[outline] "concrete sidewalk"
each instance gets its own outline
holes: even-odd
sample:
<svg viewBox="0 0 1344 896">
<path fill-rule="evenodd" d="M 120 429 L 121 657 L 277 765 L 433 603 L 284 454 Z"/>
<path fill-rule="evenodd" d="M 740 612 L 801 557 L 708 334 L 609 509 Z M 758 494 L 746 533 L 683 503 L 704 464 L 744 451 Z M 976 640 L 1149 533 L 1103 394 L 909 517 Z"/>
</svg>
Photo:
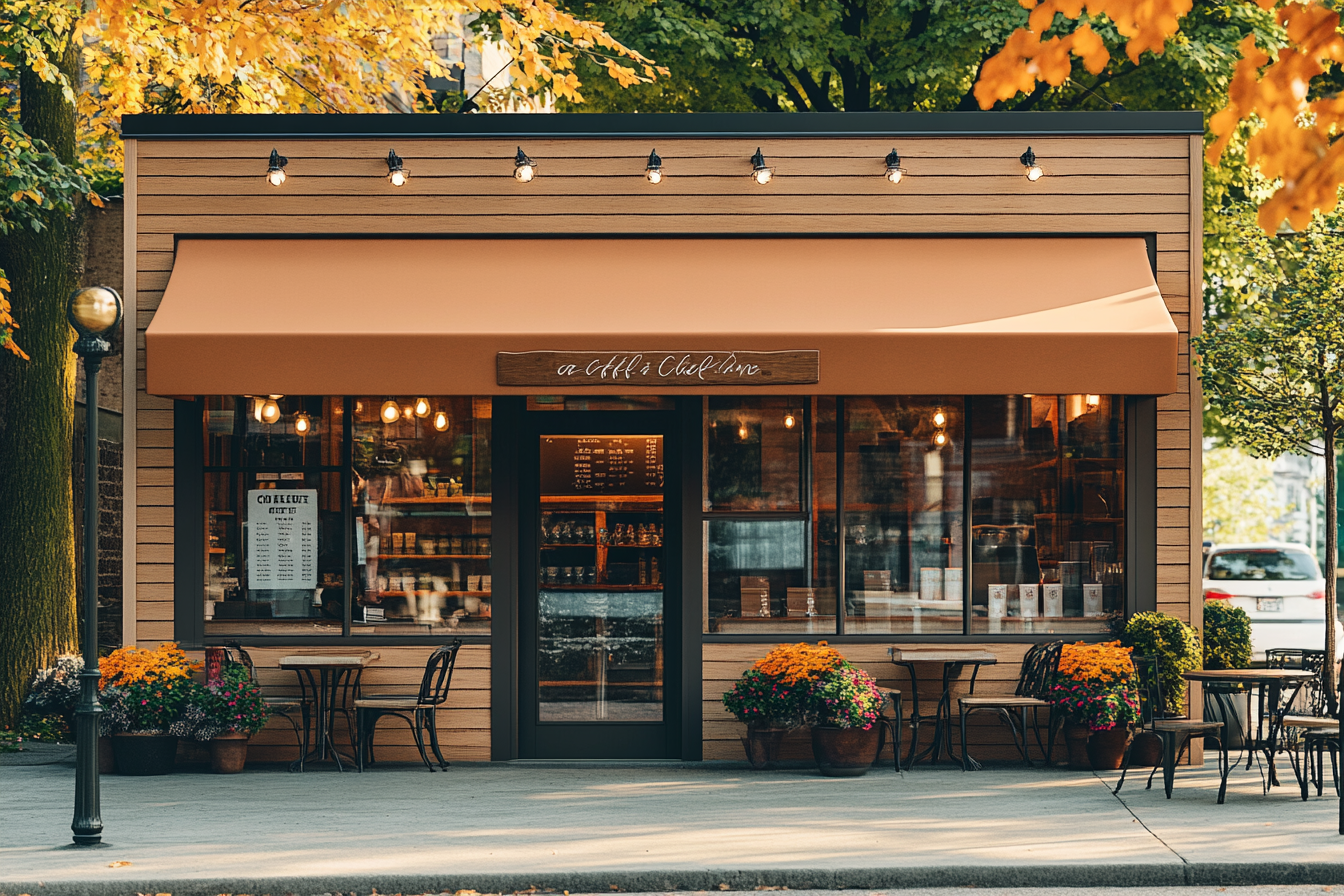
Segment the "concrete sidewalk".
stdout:
<svg viewBox="0 0 1344 896">
<path fill-rule="evenodd" d="M 186 771 L 162 778 L 104 777 L 102 806 L 107 849 L 68 850 L 74 771 L 68 764 L 0 768 L 0 894 L 171 894 L 384 892 L 511 891 L 535 887 L 572 891 L 745 890 L 763 886 L 805 889 L 978 886 L 1157 886 L 1344 883 L 1344 837 L 1338 836 L 1338 803 L 1332 794 L 1302 802 L 1288 772 L 1283 786 L 1263 796 L 1258 772 L 1234 769 L 1225 806 L 1215 805 L 1217 774 L 1210 768 L 1179 771 L 1172 801 L 1133 776 L 1118 799 L 1108 791 L 1116 776 L 1006 766 L 975 773 L 921 767 L 900 777 L 887 768 L 856 779 L 826 779 L 807 769 L 761 772 L 719 765 L 583 767 L 533 764 L 458 765 L 433 775 L 418 766 L 383 766 L 360 775 L 323 768 L 302 774 L 264 768 L 233 777 Z"/>
</svg>

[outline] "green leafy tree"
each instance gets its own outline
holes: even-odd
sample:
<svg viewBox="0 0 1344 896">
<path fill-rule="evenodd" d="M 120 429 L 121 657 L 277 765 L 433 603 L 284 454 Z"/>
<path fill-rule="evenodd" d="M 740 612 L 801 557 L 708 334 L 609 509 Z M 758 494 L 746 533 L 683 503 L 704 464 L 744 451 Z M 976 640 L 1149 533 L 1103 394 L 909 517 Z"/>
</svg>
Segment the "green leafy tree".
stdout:
<svg viewBox="0 0 1344 896">
<path fill-rule="evenodd" d="M 1257 457 L 1233 446 L 1221 446 L 1203 452 L 1203 537 L 1214 542 L 1258 542 L 1282 538 L 1286 535 L 1286 527 L 1278 522 L 1291 508 L 1279 500 L 1273 480 L 1273 459 L 1265 457 Z"/>
<path fill-rule="evenodd" d="M 1264 458 L 1291 452 L 1325 457 L 1325 649 L 1329 657 L 1336 652 L 1338 509 L 1336 474 L 1336 444 L 1341 424 L 1340 401 L 1344 391 L 1344 243 L 1337 217 L 1317 217 L 1307 231 L 1283 237 L 1269 237 L 1258 228 L 1251 208 L 1245 211 L 1240 236 L 1243 254 L 1250 260 L 1244 285 L 1214 293 L 1205 332 L 1191 340 L 1207 400 L 1224 427 L 1228 441 Z M 1332 714 L 1335 710 L 1337 686 L 1335 663 L 1326 663 L 1324 681 Z"/>
</svg>

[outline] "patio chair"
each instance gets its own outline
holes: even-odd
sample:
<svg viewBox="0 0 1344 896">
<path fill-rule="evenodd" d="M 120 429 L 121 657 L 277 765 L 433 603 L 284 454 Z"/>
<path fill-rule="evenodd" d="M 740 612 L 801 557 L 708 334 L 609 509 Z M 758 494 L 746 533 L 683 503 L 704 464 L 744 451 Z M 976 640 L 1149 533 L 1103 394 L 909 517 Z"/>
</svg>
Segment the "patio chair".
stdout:
<svg viewBox="0 0 1344 896">
<path fill-rule="evenodd" d="M 995 712 L 1009 728 L 1017 748 L 1028 766 L 1032 766 L 1026 736 L 1026 710 L 1032 711 L 1032 727 L 1035 739 L 1044 756 L 1047 768 L 1050 762 L 1055 734 L 1055 718 L 1053 706 L 1046 698 L 1051 677 L 1057 671 L 1064 641 L 1051 641 L 1034 645 L 1024 657 L 1014 695 L 969 695 L 959 698 L 960 720 L 960 736 L 963 771 L 981 768 L 980 764 L 969 756 L 967 748 L 967 718 L 975 712 Z M 1039 729 L 1039 710 L 1043 708 L 1048 710 L 1047 743 L 1042 745 Z"/>
<path fill-rule="evenodd" d="M 358 768 L 362 772 L 366 763 L 373 764 L 373 740 L 378 720 L 386 714 L 405 720 L 411 728 L 421 759 L 431 772 L 436 771 L 426 752 L 425 733 L 441 769 L 447 770 L 449 764 L 442 755 L 437 735 L 436 710 L 446 701 L 456 660 L 462 644 L 462 639 L 455 639 L 451 644 L 436 648 L 427 660 L 418 691 L 413 694 L 374 694 L 357 696 L 354 702 L 359 739 L 356 747 Z"/>
<path fill-rule="evenodd" d="M 308 735 L 310 716 L 310 701 L 306 695 L 302 697 L 262 695 L 269 714 L 283 717 L 293 728 L 299 750 L 300 772 L 303 759 L 308 754 Z M 260 688 L 260 683 L 254 662 L 247 650 L 235 642 L 229 642 L 226 651 L 236 651 L 238 655 L 237 661 L 247 669 L 250 680 Z M 300 714 L 302 721 L 302 730 L 293 715 L 296 711 Z M 230 662 L 235 661 L 230 652 Z"/>
<path fill-rule="evenodd" d="M 1171 799 L 1176 768 L 1194 736 L 1212 738 L 1217 743 L 1220 761 L 1220 785 L 1217 801 L 1219 805 L 1224 803 L 1230 763 L 1226 742 L 1223 736 L 1224 723 L 1220 721 L 1209 721 L 1167 717 L 1161 689 L 1159 659 L 1155 656 L 1132 656 L 1140 686 L 1140 724 L 1143 729 L 1156 735 L 1161 739 L 1163 747 L 1162 767 L 1166 798 Z M 1118 794 L 1126 778 L 1132 751 L 1132 743 L 1126 750 L 1120 778 L 1113 792 Z M 1146 789 L 1150 789 L 1157 770 L 1156 765 L 1148 777 Z"/>
<path fill-rule="evenodd" d="M 1336 756 L 1339 750 L 1339 719 L 1329 714 L 1327 696 L 1323 682 L 1325 650 L 1276 648 L 1266 650 L 1266 663 L 1269 668 L 1298 669 L 1314 673 L 1315 677 L 1305 683 L 1291 702 L 1284 699 L 1279 707 L 1261 707 L 1261 717 L 1273 711 L 1279 714 L 1282 734 L 1278 746 L 1288 753 L 1304 800 L 1308 797 L 1309 782 L 1314 778 L 1319 796 L 1323 791 L 1324 752 L 1329 749 L 1337 793 L 1339 789 Z M 1299 751 L 1303 761 L 1299 763 Z"/>
</svg>

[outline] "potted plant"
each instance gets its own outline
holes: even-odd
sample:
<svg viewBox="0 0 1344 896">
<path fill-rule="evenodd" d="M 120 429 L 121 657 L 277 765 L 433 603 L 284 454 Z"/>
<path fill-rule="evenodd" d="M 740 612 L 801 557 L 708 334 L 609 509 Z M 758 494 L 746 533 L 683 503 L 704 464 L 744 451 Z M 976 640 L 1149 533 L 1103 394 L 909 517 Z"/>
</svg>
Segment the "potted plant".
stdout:
<svg viewBox="0 0 1344 896">
<path fill-rule="evenodd" d="M 845 662 L 841 665 L 821 674 L 809 695 L 807 717 L 812 725 L 812 741 L 814 756 L 823 776 L 857 776 L 865 774 L 876 760 L 881 748 L 882 727 L 879 722 L 885 698 L 870 674 Z"/>
<path fill-rule="evenodd" d="M 244 769 L 249 738 L 264 727 L 269 717 L 269 711 L 259 688 L 244 665 L 232 663 L 224 666 L 217 681 L 191 687 L 180 718 L 173 726 L 172 733 L 209 744 L 212 771 L 216 773 L 240 773 Z"/>
<path fill-rule="evenodd" d="M 129 775 L 158 775 L 170 773 L 174 767 L 178 738 L 171 731 L 193 686 L 190 674 L 201 666 L 191 662 L 175 643 L 165 643 L 151 650 L 132 646 L 118 649 L 101 661 L 100 698 L 104 710 L 101 720 L 102 732 L 110 736 L 118 773 Z"/>
<path fill-rule="evenodd" d="M 1159 665 L 1160 681 L 1165 707 L 1157 708 L 1174 718 L 1184 713 L 1187 684 L 1182 675 L 1200 667 L 1201 649 L 1199 635 L 1194 629 L 1175 617 L 1163 613 L 1150 611 L 1137 614 L 1128 621 L 1120 637 L 1120 644 L 1132 648 L 1135 655 L 1156 657 Z"/>
<path fill-rule="evenodd" d="M 777 761 L 780 742 L 787 731 L 804 725 L 809 696 L 821 675 L 845 663 L 843 657 L 823 641 L 815 645 L 801 643 L 776 647 L 747 670 L 722 698 L 725 708 L 747 726 L 747 733 L 742 738 L 747 757 L 753 768 L 765 768 Z"/>
<path fill-rule="evenodd" d="M 1063 647 L 1058 668 L 1049 685 L 1048 698 L 1064 721 L 1069 767 L 1076 769 L 1119 769 L 1130 738 L 1130 725 L 1138 720 L 1140 707 L 1130 650 L 1116 642 L 1089 644 L 1081 642 Z"/>
<path fill-rule="evenodd" d="M 1203 668 L 1212 670 L 1249 668 L 1252 655 L 1250 618 L 1243 609 L 1231 606 L 1225 600 L 1207 600 L 1203 608 Z M 1244 688 L 1234 683 L 1205 683 L 1203 690 L 1204 720 L 1224 722 L 1224 736 L 1228 750 L 1243 750 L 1247 725 L 1245 701 L 1233 695 L 1244 694 Z"/>
</svg>

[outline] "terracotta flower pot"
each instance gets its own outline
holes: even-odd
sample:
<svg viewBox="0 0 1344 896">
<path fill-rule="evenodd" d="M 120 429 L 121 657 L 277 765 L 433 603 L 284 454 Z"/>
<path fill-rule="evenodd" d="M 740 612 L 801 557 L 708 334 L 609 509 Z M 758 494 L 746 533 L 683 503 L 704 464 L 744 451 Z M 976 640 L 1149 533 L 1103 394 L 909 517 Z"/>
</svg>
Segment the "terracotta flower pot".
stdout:
<svg viewBox="0 0 1344 896">
<path fill-rule="evenodd" d="M 752 768 L 757 770 L 773 768 L 778 759 L 781 743 L 789 729 L 759 726 L 755 723 L 748 723 L 746 735 L 740 735 L 748 760 Z"/>
<path fill-rule="evenodd" d="M 817 726 L 812 728 L 812 743 L 814 756 L 822 774 L 828 776 L 860 776 L 865 774 L 877 759 L 881 746 L 882 729 L 878 724 L 869 729 Z"/>
<path fill-rule="evenodd" d="M 1123 762 L 1124 754 L 1132 735 L 1128 726 L 1118 726 L 1111 729 L 1092 731 L 1086 746 L 1087 755 L 1094 770 L 1115 770 L 1120 768 Z"/>
<path fill-rule="evenodd" d="M 1087 726 L 1070 723 L 1065 725 L 1063 731 L 1066 743 L 1068 760 L 1067 767 L 1073 770 L 1091 770 L 1092 766 L 1087 749 L 1087 742 L 1091 734 L 1090 730 Z"/>
<path fill-rule="evenodd" d="M 156 734 L 122 734 L 112 735 L 112 747 L 119 775 L 149 776 L 170 774 L 174 768 L 178 743 L 176 735 Z"/>
<path fill-rule="evenodd" d="M 218 735 L 209 742 L 212 772 L 220 774 L 237 774 L 243 771 L 246 762 L 249 736 L 240 732 L 229 732 Z"/>
</svg>

